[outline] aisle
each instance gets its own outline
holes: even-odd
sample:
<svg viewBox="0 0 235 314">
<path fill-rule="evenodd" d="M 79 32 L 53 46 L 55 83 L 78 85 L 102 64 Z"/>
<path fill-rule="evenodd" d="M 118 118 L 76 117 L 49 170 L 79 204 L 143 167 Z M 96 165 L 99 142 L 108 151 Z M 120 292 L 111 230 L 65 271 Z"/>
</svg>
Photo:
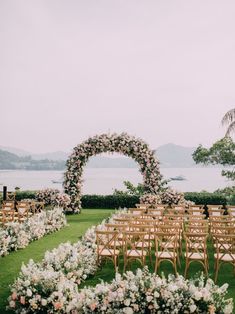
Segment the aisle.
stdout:
<svg viewBox="0 0 235 314">
<path fill-rule="evenodd" d="M 72 242 L 76 242 L 85 232 L 88 228 L 99 223 L 104 219 L 108 217 L 114 210 L 100 209 L 84 209 L 80 215 L 71 215 L 67 216 L 68 226 L 55 233 L 46 236 L 41 239 L 31 243 L 29 246 L 24 249 L 14 252 L 10 253 L 8 256 L 0 258 L 0 313 L 6 313 L 5 308 L 10 291 L 9 286 L 14 280 L 18 275 L 21 268 L 22 263 L 28 264 L 29 259 L 32 259 L 36 262 L 41 261 L 46 251 L 52 249 L 56 247 L 61 243 L 69 241 Z"/>
</svg>

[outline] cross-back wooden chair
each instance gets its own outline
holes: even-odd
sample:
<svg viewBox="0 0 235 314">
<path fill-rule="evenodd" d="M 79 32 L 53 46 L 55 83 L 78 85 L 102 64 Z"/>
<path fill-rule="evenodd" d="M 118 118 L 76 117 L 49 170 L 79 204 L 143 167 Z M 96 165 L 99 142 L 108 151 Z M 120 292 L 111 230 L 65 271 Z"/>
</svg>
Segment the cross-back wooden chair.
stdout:
<svg viewBox="0 0 235 314">
<path fill-rule="evenodd" d="M 20 222 L 24 222 L 29 216 L 29 204 L 25 203 L 19 203 L 16 205 L 18 220 Z"/>
<path fill-rule="evenodd" d="M 197 215 L 195 216 L 202 215 L 204 214 L 204 209 L 202 208 L 193 208 L 189 207 L 191 208 L 187 209 L 187 213 L 191 216 Z"/>
<path fill-rule="evenodd" d="M 2 205 L 3 210 L 5 208 L 10 209 L 14 209 L 15 207 L 15 201 L 12 201 L 8 200 L 10 201 L 6 200 L 8 201 L 4 201 L 3 200 Z"/>
<path fill-rule="evenodd" d="M 177 231 L 174 233 L 168 233 L 161 231 L 163 232 L 155 232 L 155 258 L 156 256 L 155 265 L 155 272 L 156 274 L 160 265 L 163 261 L 167 261 L 171 263 L 173 266 L 176 275 L 177 273 L 178 247 L 177 248 L 178 239 L 178 235 Z"/>
<path fill-rule="evenodd" d="M 216 249 L 216 253 L 214 254 L 215 262 L 215 282 L 217 282 L 219 269 L 222 264 L 227 263 L 231 264 L 232 265 L 234 270 L 234 275 L 235 273 L 235 234 L 229 234 L 225 235 L 220 234 L 222 235 L 214 235 L 215 245 Z"/>
<path fill-rule="evenodd" d="M 14 209 L 10 209 L 8 210 L 1 210 L 0 212 L 0 216 L 1 222 L 3 225 L 9 222 L 14 222 L 15 215 L 15 211 Z"/>
<path fill-rule="evenodd" d="M 129 262 L 136 260 L 140 262 L 143 267 L 145 264 L 148 247 L 146 247 L 146 237 L 147 233 L 146 232 L 138 231 L 126 231 L 124 234 L 124 272 Z"/>
<path fill-rule="evenodd" d="M 16 193 L 14 192 L 7 192 L 7 201 L 15 201 L 15 199 Z"/>
<path fill-rule="evenodd" d="M 97 254 L 97 264 L 101 265 L 102 260 L 106 259 L 111 260 L 114 264 L 115 270 L 117 269 L 118 261 L 119 251 L 117 247 L 117 241 L 118 231 L 104 231 L 96 230 L 96 234 Z"/>
<path fill-rule="evenodd" d="M 34 213 L 38 213 L 43 211 L 45 206 L 45 203 L 42 201 L 38 202 L 40 201 L 35 201 L 32 208 L 34 209 Z"/>
<path fill-rule="evenodd" d="M 208 265 L 207 244 L 207 240 L 208 234 L 206 233 L 192 233 L 184 232 L 186 247 L 185 257 L 186 261 L 185 270 L 185 276 L 186 278 L 189 267 L 191 263 L 196 262 L 200 263 L 203 267 L 207 277 L 208 275 L 208 271 L 209 263 Z"/>
<path fill-rule="evenodd" d="M 222 216 L 224 212 L 225 211 L 221 208 L 224 206 L 220 205 L 207 205 L 209 216 L 209 217 L 212 216 Z"/>
<path fill-rule="evenodd" d="M 107 231 L 119 232 L 118 233 L 116 243 L 116 247 L 121 250 L 123 249 L 123 248 L 124 243 L 123 242 L 124 232 L 129 229 L 128 225 L 123 224 L 111 223 L 106 223 L 105 226 Z M 111 243 L 111 247 L 113 244 L 114 243 Z"/>
<path fill-rule="evenodd" d="M 232 217 L 235 218 L 235 205 L 228 205 L 226 206 L 228 214 Z"/>
</svg>

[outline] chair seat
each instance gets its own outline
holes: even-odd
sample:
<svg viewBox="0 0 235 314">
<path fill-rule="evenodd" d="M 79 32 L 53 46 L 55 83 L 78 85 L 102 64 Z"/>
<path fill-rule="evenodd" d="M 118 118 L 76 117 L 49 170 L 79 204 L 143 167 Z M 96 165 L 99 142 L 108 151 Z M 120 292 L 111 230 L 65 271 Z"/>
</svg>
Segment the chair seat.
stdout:
<svg viewBox="0 0 235 314">
<path fill-rule="evenodd" d="M 204 258 L 204 254 L 188 252 L 188 256 L 187 257 L 185 252 L 185 257 L 189 259 L 196 260 L 205 260 L 203 259 L 207 258 L 207 256 L 206 254 Z"/>
<path fill-rule="evenodd" d="M 117 247 L 123 246 L 123 243 L 120 241 L 116 241 L 114 242 L 113 240 L 111 243 L 110 241 L 110 246 L 113 247 L 114 247 L 114 243 L 116 246 Z"/>
<path fill-rule="evenodd" d="M 218 259 L 222 261 L 232 262 L 234 261 L 235 263 L 235 254 L 227 254 L 219 253 L 218 255 Z M 217 254 L 214 254 L 214 258 L 217 259 Z"/>
<path fill-rule="evenodd" d="M 159 251 L 155 253 L 156 256 L 161 259 L 161 258 L 168 259 L 173 259 L 177 257 L 175 256 L 174 258 L 173 254 L 172 254 L 169 252 L 163 252 Z"/>
<path fill-rule="evenodd" d="M 152 247 L 152 243 L 150 242 L 138 242 L 134 245 L 138 248 L 143 248 L 141 247 L 146 248 Z"/>
<path fill-rule="evenodd" d="M 126 253 L 127 256 L 130 257 L 141 257 L 142 255 L 142 253 L 145 257 L 147 253 L 145 252 L 147 251 L 137 250 L 127 250 Z"/>
<path fill-rule="evenodd" d="M 119 255 L 119 250 L 107 249 L 100 249 L 98 253 L 100 254 L 98 255 L 104 256 L 108 256 Z"/>
</svg>

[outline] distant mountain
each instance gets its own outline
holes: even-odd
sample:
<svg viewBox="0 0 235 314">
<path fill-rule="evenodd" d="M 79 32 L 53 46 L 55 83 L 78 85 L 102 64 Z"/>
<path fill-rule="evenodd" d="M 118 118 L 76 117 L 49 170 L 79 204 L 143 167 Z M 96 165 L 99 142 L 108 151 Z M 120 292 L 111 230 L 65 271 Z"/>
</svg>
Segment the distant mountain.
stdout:
<svg viewBox="0 0 235 314">
<path fill-rule="evenodd" d="M 16 155 L 20 157 L 28 156 L 32 154 L 31 153 L 24 150 L 19 149 L 17 148 L 2 146 L 0 144 L 0 150 L 3 150 L 11 153 Z"/>
<path fill-rule="evenodd" d="M 194 161 L 193 162 L 192 154 L 195 149 L 194 147 L 186 147 L 169 143 L 170 144 L 163 145 L 157 148 L 155 152 L 156 157 L 160 162 L 161 167 L 174 167 L 172 168 L 195 167 L 196 165 Z M 31 166 L 38 168 L 43 170 L 43 167 L 51 169 L 63 169 L 66 161 L 70 154 L 62 151 L 53 152 L 49 153 L 37 154 L 32 154 L 23 150 L 20 150 L 15 148 L 9 147 L 7 152 L 15 154 L 16 157 L 23 157 L 30 156 L 32 160 L 31 161 Z M 124 157 L 115 157 L 115 158 L 103 156 L 96 156 L 89 159 L 87 166 L 89 168 L 135 168 L 139 166 L 131 159 Z M 7 162 L 8 158 L 6 156 L 5 161 Z M 3 146 L 0 146 L 1 150 Z M 39 163 L 41 165 L 39 168 Z"/>
<path fill-rule="evenodd" d="M 34 160 L 30 155 L 21 157 L 13 153 L 3 150 L 0 149 L 0 169 L 5 170 L 21 169 L 24 170 L 63 170 L 65 167 L 65 161 L 54 161 L 46 159 L 38 160 Z"/>
<path fill-rule="evenodd" d="M 69 153 L 66 153 L 62 151 L 58 151 L 56 152 L 47 153 L 41 154 L 31 154 L 32 158 L 36 160 L 47 159 L 55 161 L 59 160 L 63 160 L 63 161 L 67 160 L 67 159 L 69 155 Z"/>
</svg>

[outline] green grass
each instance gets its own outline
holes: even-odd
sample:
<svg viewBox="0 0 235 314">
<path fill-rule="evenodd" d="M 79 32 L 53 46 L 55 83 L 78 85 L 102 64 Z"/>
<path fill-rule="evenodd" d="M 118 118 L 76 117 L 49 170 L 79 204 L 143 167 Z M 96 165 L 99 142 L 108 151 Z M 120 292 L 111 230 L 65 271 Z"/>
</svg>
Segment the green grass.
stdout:
<svg viewBox="0 0 235 314">
<path fill-rule="evenodd" d="M 31 258 L 35 261 L 41 261 L 44 256 L 45 252 L 52 249 L 56 247 L 61 243 L 69 241 L 72 242 L 77 242 L 80 237 L 84 234 L 87 229 L 93 225 L 100 223 L 104 219 L 108 217 L 114 210 L 100 209 L 91 209 L 93 210 L 84 209 L 80 215 L 68 215 L 67 219 L 69 226 L 64 227 L 59 231 L 46 236 L 39 240 L 32 242 L 29 246 L 24 249 L 16 251 L 11 253 L 5 257 L 0 257 L 0 313 L 8 313 L 5 309 L 7 303 L 7 299 L 10 292 L 9 285 L 12 284 L 19 274 L 22 263 L 27 263 Z"/>
<path fill-rule="evenodd" d="M 9 285 L 13 283 L 14 279 L 18 276 L 22 263 L 27 263 L 31 257 L 35 261 L 41 261 L 46 250 L 50 250 L 62 243 L 67 241 L 76 242 L 85 232 L 89 227 L 102 221 L 103 219 L 108 217 L 113 211 L 105 209 L 87 209 L 82 211 L 83 214 L 67 216 L 69 226 L 66 227 L 55 233 L 48 235 L 37 241 L 33 242 L 25 249 L 10 253 L 9 255 L 0 259 L 0 313 L 7 313 L 5 309 L 7 302 L 7 298 L 10 292 Z M 93 276 L 84 282 L 81 286 L 82 287 L 90 285 L 93 286 L 102 280 L 107 281 L 111 281 L 114 277 L 114 268 L 112 262 L 108 262 L 103 264 L 102 268 Z M 217 284 L 221 286 L 225 283 L 229 283 L 228 296 L 235 299 L 235 276 L 231 265 L 225 265 L 221 267 Z M 214 279 L 213 249 L 210 245 L 208 248 L 209 254 L 209 262 L 210 266 L 209 271 L 210 277 Z M 202 270 L 202 268 L 199 263 L 195 263 L 190 266 L 188 277 L 194 276 L 198 272 Z M 163 270 L 166 275 L 173 272 L 172 266 L 168 262 L 163 262 L 159 270 L 159 275 Z M 181 260 L 181 266 L 178 270 L 180 274 L 184 274 L 185 263 L 183 257 Z M 139 267 L 139 263 L 134 263 L 128 269 L 134 270 Z M 123 260 L 120 258 L 119 268 L 122 273 L 123 267 Z M 153 266 L 148 261 L 149 270 L 153 270 Z"/>
</svg>

